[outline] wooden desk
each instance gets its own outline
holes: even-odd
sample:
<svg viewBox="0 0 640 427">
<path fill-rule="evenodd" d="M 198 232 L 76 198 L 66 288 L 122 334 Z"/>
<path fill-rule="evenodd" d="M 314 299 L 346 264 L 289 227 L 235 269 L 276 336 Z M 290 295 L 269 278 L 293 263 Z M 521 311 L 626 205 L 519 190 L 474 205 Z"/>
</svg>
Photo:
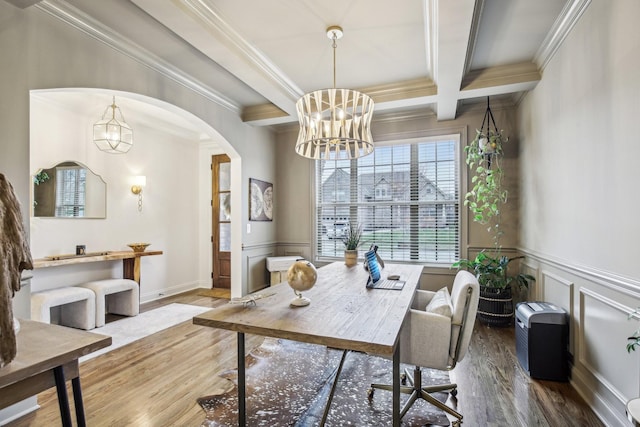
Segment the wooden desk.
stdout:
<svg viewBox="0 0 640 427">
<path fill-rule="evenodd" d="M 85 426 L 85 421 L 79 374 L 78 358 L 112 344 L 111 337 L 60 326 L 20 319 L 21 328 L 17 336 L 17 356 L 12 362 L 0 369 L 0 408 L 4 408 L 50 388 L 56 385 L 63 427 L 72 425 L 69 403 L 64 378 L 71 379 L 78 426 Z"/>
<path fill-rule="evenodd" d="M 293 290 L 285 283 L 263 290 L 258 293 L 276 293 L 272 296 L 256 301 L 256 305 L 228 304 L 193 318 L 194 324 L 229 330 L 237 332 L 238 364 L 239 425 L 246 426 L 245 399 L 245 363 L 244 334 L 248 333 L 370 353 L 393 357 L 393 426 L 400 426 L 400 401 L 399 338 L 401 327 L 411 303 L 423 268 L 418 266 L 387 264 L 383 274 L 399 274 L 406 283 L 402 291 L 386 290 L 370 290 L 365 287 L 368 276 L 361 263 L 351 268 L 346 267 L 342 261 L 318 269 L 318 278 L 315 286 L 302 294 L 311 299 L 311 304 L 304 307 L 290 308 L 289 303 L 295 296 Z"/>
<path fill-rule="evenodd" d="M 34 269 L 53 267 L 66 265 L 70 265 L 94 262 L 117 260 L 123 259 L 123 278 L 135 280 L 139 285 L 141 280 L 140 265 L 140 258 L 144 256 L 162 255 L 163 251 L 147 251 L 143 252 L 123 251 L 106 251 L 96 255 L 82 256 L 75 256 L 69 257 L 63 256 L 59 259 L 49 258 L 34 259 Z"/>
</svg>

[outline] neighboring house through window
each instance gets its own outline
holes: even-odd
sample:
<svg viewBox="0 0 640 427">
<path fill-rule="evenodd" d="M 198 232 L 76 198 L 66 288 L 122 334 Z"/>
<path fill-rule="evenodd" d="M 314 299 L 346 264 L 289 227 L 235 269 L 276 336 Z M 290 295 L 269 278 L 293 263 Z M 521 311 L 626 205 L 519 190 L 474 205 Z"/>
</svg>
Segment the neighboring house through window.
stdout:
<svg viewBox="0 0 640 427">
<path fill-rule="evenodd" d="M 86 173 L 86 169 L 77 166 L 56 167 L 56 203 L 55 208 L 57 217 L 85 217 Z"/>
<path fill-rule="evenodd" d="M 360 224 L 364 229 L 362 249 L 367 249 L 371 243 L 377 244 L 382 258 L 391 261 L 408 261 L 450 265 L 459 258 L 460 229 L 459 224 L 459 202 L 460 174 L 458 149 L 460 144 L 459 134 L 389 145 L 377 145 L 373 154 L 356 160 L 316 161 L 316 215 L 317 257 L 341 257 L 345 248 L 336 231 L 346 223 Z"/>
</svg>

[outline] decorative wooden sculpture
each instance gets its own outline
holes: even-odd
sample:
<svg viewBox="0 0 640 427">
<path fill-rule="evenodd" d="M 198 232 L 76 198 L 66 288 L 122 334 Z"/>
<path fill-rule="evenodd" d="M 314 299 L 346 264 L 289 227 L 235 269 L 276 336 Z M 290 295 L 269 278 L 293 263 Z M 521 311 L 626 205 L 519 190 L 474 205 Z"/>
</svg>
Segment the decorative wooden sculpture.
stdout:
<svg viewBox="0 0 640 427">
<path fill-rule="evenodd" d="M 12 361 L 16 355 L 16 329 L 14 329 L 14 320 L 12 304 L 12 299 L 16 291 L 20 290 L 20 281 L 22 270 L 27 269 L 33 269 L 33 263 L 26 234 L 24 230 L 19 202 L 11 185 L 2 173 L 0 176 L 0 367 Z"/>
</svg>

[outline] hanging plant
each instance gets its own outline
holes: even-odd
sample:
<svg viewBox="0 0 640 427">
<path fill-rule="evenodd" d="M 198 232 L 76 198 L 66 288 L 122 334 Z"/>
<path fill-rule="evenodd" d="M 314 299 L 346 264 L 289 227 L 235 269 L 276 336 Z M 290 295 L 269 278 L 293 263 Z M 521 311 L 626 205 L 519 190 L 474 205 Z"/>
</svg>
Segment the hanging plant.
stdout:
<svg viewBox="0 0 640 427">
<path fill-rule="evenodd" d="M 501 163 L 503 152 L 503 144 L 509 140 L 496 127 L 490 107 L 488 105 L 483 123 L 480 129 L 476 131 L 476 136 L 469 145 L 465 147 L 466 160 L 471 176 L 471 189 L 466 193 L 464 203 L 472 212 L 474 221 L 484 225 L 488 225 L 487 231 L 493 234 L 494 242 L 499 249 L 499 242 L 502 232 L 500 225 L 500 206 L 507 202 L 508 192 L 502 186 L 503 171 Z"/>
</svg>

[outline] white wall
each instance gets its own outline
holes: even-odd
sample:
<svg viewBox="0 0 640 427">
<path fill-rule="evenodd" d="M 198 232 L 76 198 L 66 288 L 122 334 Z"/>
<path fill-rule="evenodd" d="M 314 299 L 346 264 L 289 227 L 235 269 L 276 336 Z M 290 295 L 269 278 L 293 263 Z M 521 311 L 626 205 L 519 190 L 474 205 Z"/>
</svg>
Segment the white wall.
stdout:
<svg viewBox="0 0 640 427">
<path fill-rule="evenodd" d="M 637 28 L 637 18 L 640 14 L 640 2 L 633 0 L 592 0 L 591 4 L 544 71 L 542 81 L 525 98 L 520 109 L 522 189 L 522 249 L 528 254 L 527 270 L 537 276 L 535 295 L 564 307 L 569 312 L 571 320 L 571 349 L 574 359 L 572 383 L 608 425 L 628 425 L 624 410 L 627 400 L 640 395 L 640 354 L 626 354 L 626 339 L 638 326 L 638 322 L 626 320 L 628 313 L 640 303 L 640 274 L 636 265 L 640 200 L 636 197 L 640 151 L 637 134 L 640 114 L 640 33 Z"/>
<path fill-rule="evenodd" d="M 134 130 L 134 145 L 126 155 L 117 155 L 100 152 L 91 140 L 92 124 L 101 116 L 94 113 L 67 110 L 54 93 L 38 93 L 31 97 L 30 116 L 31 151 L 30 169 L 33 174 L 40 168 L 48 168 L 60 162 L 70 160 L 80 162 L 102 177 L 107 187 L 107 214 L 105 219 L 31 218 L 31 251 L 35 258 L 74 253 L 76 244 L 85 244 L 88 252 L 112 250 L 130 250 L 125 244 L 135 242 L 150 242 L 149 250 L 163 250 L 163 255 L 142 258 L 141 301 L 147 301 L 158 296 L 196 287 L 198 283 L 199 243 L 200 231 L 198 218 L 199 188 L 198 163 L 199 141 L 153 128 L 133 114 L 127 114 L 128 123 Z M 55 287 L 73 285 L 86 280 L 84 264 L 81 269 L 69 267 L 71 274 L 59 271 L 59 267 L 35 270 L 31 291 L 38 291 Z M 129 190 L 134 175 L 146 175 L 147 184 L 143 191 L 143 209 L 140 213 L 137 208 L 137 197 Z M 92 266 L 93 274 L 121 277 L 121 262 L 114 262 L 110 265 Z M 105 96 L 105 106 L 109 97 Z"/>
</svg>

